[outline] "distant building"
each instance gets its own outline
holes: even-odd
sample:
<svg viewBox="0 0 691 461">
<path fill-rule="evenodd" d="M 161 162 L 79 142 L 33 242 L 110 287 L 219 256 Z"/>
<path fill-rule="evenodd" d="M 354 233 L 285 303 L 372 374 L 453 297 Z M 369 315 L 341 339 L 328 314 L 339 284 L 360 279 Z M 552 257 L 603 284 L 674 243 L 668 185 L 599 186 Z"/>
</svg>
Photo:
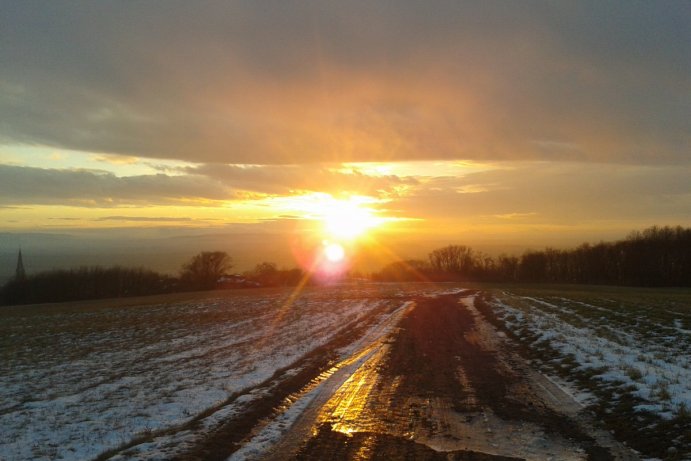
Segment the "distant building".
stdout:
<svg viewBox="0 0 691 461">
<path fill-rule="evenodd" d="M 17 263 L 15 276 L 17 280 L 22 280 L 26 278 L 26 274 L 23 262 L 22 254 L 21 249 L 19 249 Z"/>
<path fill-rule="evenodd" d="M 232 275 L 224 275 L 220 277 L 217 281 L 216 288 L 240 288 L 257 287 L 261 286 L 258 282 L 246 279 L 246 278 L 238 274 Z"/>
</svg>

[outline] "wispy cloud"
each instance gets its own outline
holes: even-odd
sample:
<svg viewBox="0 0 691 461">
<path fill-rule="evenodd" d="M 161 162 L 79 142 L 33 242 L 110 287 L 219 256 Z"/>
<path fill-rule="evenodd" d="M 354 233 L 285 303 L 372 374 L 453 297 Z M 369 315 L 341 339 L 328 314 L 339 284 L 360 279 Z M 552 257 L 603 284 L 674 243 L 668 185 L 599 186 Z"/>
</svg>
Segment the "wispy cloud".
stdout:
<svg viewBox="0 0 691 461">
<path fill-rule="evenodd" d="M 284 165 L 280 166 L 208 164 L 186 168 L 185 172 L 191 175 L 200 175 L 220 181 L 236 189 L 271 194 L 288 194 L 298 191 L 324 191 L 344 194 L 375 195 L 388 192 L 395 187 L 403 185 L 414 185 L 419 181 L 411 176 L 404 177 L 393 175 L 378 175 L 374 176 L 362 173 L 356 170 L 347 172 L 335 169 L 332 165 L 311 164 L 305 165 Z"/>
<path fill-rule="evenodd" d="M 137 222 L 152 222 L 154 223 L 159 222 L 163 223 L 170 222 L 182 222 L 184 223 L 193 221 L 193 219 L 188 217 L 157 217 L 135 216 L 107 216 L 103 217 L 95 218 L 95 221 L 103 222 L 104 221 L 114 221 Z"/>
<path fill-rule="evenodd" d="M 159 173 L 146 175 L 120 176 L 102 170 L 72 169 L 50 169 L 0 164 L 0 204 L 8 205 L 25 204 L 64 205 L 92 207 L 183 205 L 219 206 L 232 201 L 257 201 L 272 196 L 288 196 L 316 192 L 330 192 L 336 195 L 358 195 L 391 196 L 396 189 L 403 185 L 413 186 L 418 182 L 415 178 L 393 176 L 370 176 L 360 173 L 342 173 L 326 165 L 290 166 L 225 165 L 221 164 L 180 167 L 172 174 Z"/>
<path fill-rule="evenodd" d="M 528 218 L 538 215 L 538 213 L 533 212 L 529 212 L 523 213 L 515 212 L 511 213 L 491 215 L 490 217 L 495 218 L 507 220 L 512 220 Z"/>
<path fill-rule="evenodd" d="M 100 154 L 102 155 L 93 155 L 92 159 L 96 161 L 116 165 L 130 165 L 135 164 L 140 162 L 140 158 L 132 156 L 116 155 Z"/>
<path fill-rule="evenodd" d="M 188 203 L 198 200 L 215 202 L 234 199 L 231 189 L 215 181 L 208 179 L 204 181 L 190 176 L 168 176 L 161 174 L 124 177 L 117 177 L 111 173 L 89 170 L 66 170 L 0 165 L 0 203 L 9 205 L 14 204 L 45 204 L 93 207 L 111 207 L 132 204 L 141 206 Z"/>
<path fill-rule="evenodd" d="M 660 223 L 688 223 L 691 215 L 691 192 L 688 181 L 691 176 L 691 166 L 626 166 L 614 164 L 585 164 L 557 162 L 524 162 L 512 164 L 510 168 L 475 173 L 455 178 L 438 178 L 424 183 L 419 187 L 410 190 L 409 194 L 396 200 L 395 206 L 414 216 L 425 218 L 432 222 L 456 222 L 460 225 L 476 224 L 483 225 L 494 220 L 502 222 L 549 223 L 572 226 L 598 222 L 640 222 L 639 227 Z M 464 188 L 474 184 L 491 185 L 472 194 L 458 192 Z"/>
</svg>

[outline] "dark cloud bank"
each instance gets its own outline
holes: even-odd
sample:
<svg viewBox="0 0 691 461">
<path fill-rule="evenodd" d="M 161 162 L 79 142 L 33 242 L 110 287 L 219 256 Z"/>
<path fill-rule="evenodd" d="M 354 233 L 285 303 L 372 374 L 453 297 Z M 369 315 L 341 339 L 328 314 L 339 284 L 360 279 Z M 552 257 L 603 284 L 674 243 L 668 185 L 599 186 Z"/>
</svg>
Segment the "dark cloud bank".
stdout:
<svg viewBox="0 0 691 461">
<path fill-rule="evenodd" d="M 459 2 L 455 1 L 349 2 L 39 2 L 2 2 L 0 17 L 0 139 L 10 143 L 32 143 L 81 150 L 203 162 L 274 164 L 318 162 L 457 158 L 491 160 L 537 159 L 631 163 L 689 163 L 691 142 L 691 5 L 687 2 L 541 2 Z"/>
</svg>

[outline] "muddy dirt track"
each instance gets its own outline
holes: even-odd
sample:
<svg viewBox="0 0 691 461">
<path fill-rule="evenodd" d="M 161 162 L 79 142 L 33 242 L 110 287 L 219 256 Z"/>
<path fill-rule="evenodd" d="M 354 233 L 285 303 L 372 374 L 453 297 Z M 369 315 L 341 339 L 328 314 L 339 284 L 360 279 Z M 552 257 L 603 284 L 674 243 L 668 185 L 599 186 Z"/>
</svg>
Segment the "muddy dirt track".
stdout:
<svg viewBox="0 0 691 461">
<path fill-rule="evenodd" d="M 267 451 L 238 456 L 242 450 L 231 459 L 310 460 L 518 460 L 636 460 L 636 455 L 597 427 L 581 406 L 552 381 L 531 369 L 527 363 L 512 351 L 511 344 L 486 321 L 475 307 L 475 293 L 467 291 L 462 293 L 415 298 L 401 315 L 391 333 L 371 342 L 320 386 L 318 393 L 291 423 L 280 440 Z M 251 434 L 237 446 L 253 443 Z M 270 424 L 269 417 L 257 426 Z M 255 427 L 253 434 L 259 433 L 262 427 Z"/>
</svg>

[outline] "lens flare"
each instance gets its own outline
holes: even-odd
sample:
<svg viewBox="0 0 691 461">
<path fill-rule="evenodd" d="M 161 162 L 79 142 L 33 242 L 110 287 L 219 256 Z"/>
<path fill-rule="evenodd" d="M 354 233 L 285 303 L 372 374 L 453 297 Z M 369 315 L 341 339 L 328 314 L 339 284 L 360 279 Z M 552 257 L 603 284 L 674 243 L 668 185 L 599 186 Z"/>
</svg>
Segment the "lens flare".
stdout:
<svg viewBox="0 0 691 461">
<path fill-rule="evenodd" d="M 335 243 L 326 243 L 324 249 L 324 255 L 327 260 L 332 263 L 339 263 L 343 261 L 345 257 L 345 251 L 342 245 Z"/>
</svg>

